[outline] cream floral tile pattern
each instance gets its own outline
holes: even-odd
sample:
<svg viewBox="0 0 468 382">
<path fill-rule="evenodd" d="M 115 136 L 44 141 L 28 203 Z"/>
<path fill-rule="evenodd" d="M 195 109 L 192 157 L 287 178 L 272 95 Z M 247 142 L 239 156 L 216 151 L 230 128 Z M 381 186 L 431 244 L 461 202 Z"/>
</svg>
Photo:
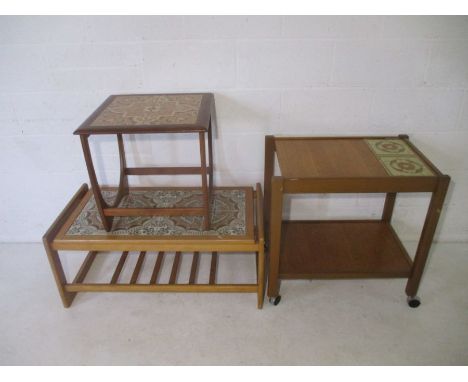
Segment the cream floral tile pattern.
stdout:
<svg viewBox="0 0 468 382">
<path fill-rule="evenodd" d="M 99 114 L 89 126 L 126 126 L 145 125 L 149 126 L 164 125 L 196 124 L 203 94 L 177 94 L 175 95 L 124 95 L 116 96 Z"/>
<path fill-rule="evenodd" d="M 404 141 L 400 139 L 367 139 L 366 141 L 369 146 L 374 153 L 379 156 L 382 155 L 414 155 L 413 151 L 412 151 Z"/>
<path fill-rule="evenodd" d="M 115 217 L 111 232 L 106 232 L 103 227 L 92 196 L 67 232 L 66 236 L 83 235 L 121 235 L 144 236 L 192 236 L 203 235 L 242 236 L 246 235 L 246 191 L 242 189 L 220 189 L 214 191 L 214 199 L 211 211 L 211 229 L 204 232 L 202 228 L 203 216 L 145 216 Z M 123 198 L 119 207 L 135 208 L 156 207 L 202 207 L 202 190 L 131 190 L 129 195 Z M 103 191 L 103 197 L 110 203 L 116 196 L 116 191 Z"/>
<path fill-rule="evenodd" d="M 424 161 L 401 139 L 366 139 L 365 141 L 383 166 L 389 175 L 396 176 L 433 176 L 434 174 Z"/>
</svg>

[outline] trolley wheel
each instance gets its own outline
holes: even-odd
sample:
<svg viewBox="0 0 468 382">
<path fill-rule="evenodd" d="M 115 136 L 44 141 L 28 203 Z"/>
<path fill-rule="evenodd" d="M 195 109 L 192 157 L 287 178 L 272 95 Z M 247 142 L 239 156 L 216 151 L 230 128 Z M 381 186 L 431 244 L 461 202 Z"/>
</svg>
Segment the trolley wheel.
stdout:
<svg viewBox="0 0 468 382">
<path fill-rule="evenodd" d="M 415 296 L 411 297 L 410 295 L 407 299 L 407 304 L 408 302 L 409 307 L 413 308 L 417 308 L 421 303 L 419 297 Z"/>
<path fill-rule="evenodd" d="M 279 295 L 275 297 L 270 297 L 269 300 L 269 302 L 275 306 L 279 304 L 281 300 L 281 296 Z"/>
</svg>

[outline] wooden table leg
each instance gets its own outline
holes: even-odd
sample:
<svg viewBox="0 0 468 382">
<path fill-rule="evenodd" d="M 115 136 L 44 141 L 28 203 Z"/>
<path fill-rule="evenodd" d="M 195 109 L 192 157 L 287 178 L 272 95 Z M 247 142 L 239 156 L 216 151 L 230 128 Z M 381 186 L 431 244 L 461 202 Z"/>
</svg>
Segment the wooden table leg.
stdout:
<svg viewBox="0 0 468 382">
<path fill-rule="evenodd" d="M 120 167 L 120 177 L 119 181 L 118 192 L 112 207 L 117 207 L 123 197 L 129 193 L 128 177 L 126 171 L 126 162 L 125 151 L 122 134 L 117 134 L 118 146 L 119 151 Z"/>
<path fill-rule="evenodd" d="M 269 231 L 269 219 L 271 200 L 271 179 L 274 174 L 274 150 L 275 152 L 274 136 L 270 135 L 265 136 L 265 157 L 264 180 L 264 211 L 265 233 L 267 240 L 269 237 L 268 233 Z M 267 244 L 268 247 L 268 241 Z"/>
<path fill-rule="evenodd" d="M 269 264 L 268 297 L 271 298 L 275 298 L 279 296 L 279 282 L 278 278 L 279 274 L 279 262 L 280 252 L 281 232 L 282 220 L 283 198 L 283 178 L 275 176 L 271 178 L 271 205 L 269 223 Z"/>
<path fill-rule="evenodd" d="M 256 255 L 257 284 L 258 288 L 257 294 L 258 300 L 258 307 L 260 310 L 263 306 L 265 291 L 265 241 L 264 232 L 263 209 L 263 197 L 260 183 L 256 183 L 256 190 L 255 194 L 256 198 L 257 226 L 257 237 L 259 249 Z"/>
<path fill-rule="evenodd" d="M 61 228 L 70 215 L 80 203 L 82 199 L 88 191 L 88 185 L 83 184 L 46 232 L 43 237 L 43 242 L 51 268 L 63 305 L 67 308 L 71 305 L 76 294 L 76 292 L 69 292 L 65 290 L 67 282 L 60 258 L 59 254 L 57 250 L 52 249 L 52 243 Z"/>
<path fill-rule="evenodd" d="M 436 189 L 432 195 L 430 203 L 423 228 L 414 260 L 412 270 L 406 286 L 406 293 L 409 298 L 412 298 L 416 296 L 432 242 L 439 218 L 443 205 L 450 180 L 449 176 L 445 175 L 440 178 Z"/>
<path fill-rule="evenodd" d="M 205 145 L 205 133 L 200 131 L 199 136 L 200 151 L 201 165 L 201 169 L 202 187 L 203 197 L 204 219 L 203 226 L 205 230 L 208 230 L 210 226 L 210 210 L 207 176 L 206 154 Z"/>
<path fill-rule="evenodd" d="M 212 139 L 212 119 L 210 119 L 208 133 L 208 157 L 209 179 L 209 198 L 210 208 L 214 207 L 212 205 L 214 200 L 213 191 L 214 182 L 213 175 L 214 169 L 213 160 Z"/>
<path fill-rule="evenodd" d="M 120 177 L 118 191 L 114 201 L 110 206 L 105 201 L 102 195 L 97 179 L 88 142 L 88 136 L 84 135 L 80 136 L 81 140 L 86 164 L 97 208 L 106 231 L 110 231 L 112 226 L 113 217 L 104 215 L 104 209 L 117 207 L 121 201 L 123 197 L 129 193 L 128 178 L 126 170 L 126 163 L 125 152 L 122 134 L 117 134 L 118 147 L 119 151 L 120 169 Z"/>
<path fill-rule="evenodd" d="M 391 221 L 392 216 L 396 199 L 396 193 L 387 193 L 386 196 L 384 207 L 382 215 L 382 221 L 389 222 Z"/>
<path fill-rule="evenodd" d="M 47 255 L 58 290 L 64 307 L 66 308 L 70 307 L 77 293 L 75 292 L 69 292 L 65 291 L 65 286 L 67 282 L 63 268 L 60 259 L 58 252 L 56 250 L 52 250 L 49 244 L 44 240 L 44 244 L 46 251 Z"/>
<path fill-rule="evenodd" d="M 104 209 L 107 205 L 103 198 L 97 179 L 89 146 L 88 137 L 87 135 L 80 135 L 83 151 L 88 172 L 93 193 L 95 200 L 96 206 L 100 216 L 103 226 L 106 231 L 110 231 L 112 226 L 113 217 L 107 217 L 104 213 Z"/>
<path fill-rule="evenodd" d="M 262 309 L 264 300 L 265 288 L 265 279 L 264 275 L 265 271 L 264 269 L 265 265 L 265 257 L 263 245 L 262 245 L 256 255 L 257 263 L 257 278 L 258 288 L 257 297 L 258 305 L 258 309 Z"/>
</svg>

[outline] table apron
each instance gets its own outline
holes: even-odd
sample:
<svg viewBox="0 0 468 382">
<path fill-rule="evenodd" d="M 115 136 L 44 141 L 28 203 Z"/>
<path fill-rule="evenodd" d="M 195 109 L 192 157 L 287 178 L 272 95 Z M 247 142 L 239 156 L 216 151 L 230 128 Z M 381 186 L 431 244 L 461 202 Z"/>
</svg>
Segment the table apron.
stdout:
<svg viewBox="0 0 468 382">
<path fill-rule="evenodd" d="M 438 181 L 438 177 L 421 177 L 415 180 L 415 177 L 396 177 L 386 178 L 329 178 L 303 179 L 299 178 L 295 179 L 287 179 L 283 178 L 283 193 L 377 193 L 420 192 L 433 192 L 436 188 Z"/>
</svg>

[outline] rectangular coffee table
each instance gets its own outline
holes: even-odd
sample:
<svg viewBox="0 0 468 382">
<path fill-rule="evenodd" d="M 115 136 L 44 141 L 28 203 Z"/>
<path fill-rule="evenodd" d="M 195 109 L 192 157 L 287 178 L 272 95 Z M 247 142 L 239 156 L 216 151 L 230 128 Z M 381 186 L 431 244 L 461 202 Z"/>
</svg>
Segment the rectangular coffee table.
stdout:
<svg viewBox="0 0 468 382">
<path fill-rule="evenodd" d="M 408 277 L 406 292 L 410 306 L 419 306 L 419 300 L 416 296 L 450 180 L 449 176 L 443 174 L 411 143 L 406 135 L 394 137 L 284 137 L 267 136 L 265 143 L 265 218 L 270 257 L 268 295 L 276 305 L 279 301 L 279 279 L 288 279 Z M 282 221 L 283 195 L 300 193 L 387 193 L 382 215 L 380 220 L 286 221 Z M 393 228 L 391 222 L 396 196 L 399 192 L 431 192 L 432 196 L 414 260 L 410 258 Z M 279 166 L 281 175 L 274 176 L 275 153 Z"/>
<path fill-rule="evenodd" d="M 188 94 L 148 94 L 112 95 L 73 133 L 80 136 L 89 177 L 99 213 L 106 231 L 111 231 L 114 217 L 119 216 L 162 215 L 168 216 L 199 215 L 204 216 L 204 228 L 208 229 L 210 225 L 210 203 L 213 186 L 212 126 L 215 119 L 215 110 L 213 93 L 192 93 Z M 190 208 L 137 208 L 122 208 L 119 204 L 123 196 L 128 195 L 128 175 L 194 175 L 201 174 L 202 206 Z M 192 167 L 149 167 L 131 168 L 126 165 L 123 134 L 198 134 L 200 153 L 200 166 Z M 101 135 L 112 134 L 117 136 L 120 160 L 120 173 L 119 190 L 114 200 L 110 202 L 104 199 L 97 179 L 88 140 L 91 135 Z M 207 163 L 205 142 L 207 138 L 208 144 L 208 165 Z"/>
<path fill-rule="evenodd" d="M 100 219 L 94 194 L 85 183 L 76 193 L 43 237 L 43 242 L 63 305 L 69 308 L 78 292 L 165 292 L 204 293 L 208 292 L 231 293 L 256 293 L 258 309 L 262 308 L 264 296 L 264 245 L 263 222 L 263 198 L 260 183 L 255 188 L 249 187 L 218 187 L 213 190 L 212 222 L 209 230 L 204 230 L 201 216 L 117 216 L 111 233 L 105 230 Z M 200 189 L 183 187 L 170 188 L 131 187 L 128 195 L 123 197 L 122 203 L 126 206 L 151 204 L 156 205 L 169 203 L 175 207 L 183 207 L 199 202 Z M 252 267 L 251 276 L 256 276 L 254 282 L 233 282 L 227 279 L 226 273 L 218 272 L 219 267 L 226 269 L 226 263 L 232 265 L 238 254 L 247 254 L 255 258 L 256 267 Z M 72 251 L 73 255 L 80 256 L 80 252 L 87 253 L 81 266 L 73 279 L 67 279 L 59 251 Z M 103 197 L 115 198 L 118 188 L 102 188 Z M 183 264 L 191 264 L 189 274 Z M 109 274 L 105 272 L 109 265 L 113 271 Z M 97 280 L 93 280 L 93 274 L 99 276 Z M 165 270 L 171 275 L 165 278 Z"/>
</svg>

